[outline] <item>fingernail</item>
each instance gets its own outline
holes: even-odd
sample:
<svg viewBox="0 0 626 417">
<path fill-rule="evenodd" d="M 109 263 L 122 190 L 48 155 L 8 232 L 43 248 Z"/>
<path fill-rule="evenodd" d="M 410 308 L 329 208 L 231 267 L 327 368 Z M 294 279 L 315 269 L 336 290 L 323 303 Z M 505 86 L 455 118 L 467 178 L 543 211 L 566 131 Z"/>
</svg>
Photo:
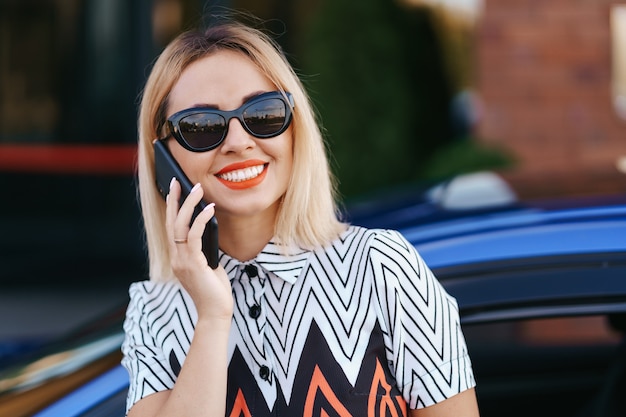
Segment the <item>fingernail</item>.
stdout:
<svg viewBox="0 0 626 417">
<path fill-rule="evenodd" d="M 207 205 L 203 210 L 206 210 L 215 206 L 215 203 L 211 203 Z"/>
<path fill-rule="evenodd" d="M 200 183 L 196 183 L 193 187 L 190 192 L 193 192 L 200 188 L 201 184 Z"/>
<path fill-rule="evenodd" d="M 170 183 L 170 190 L 171 190 L 173 185 L 176 180 L 176 178 L 174 177 L 172 177 Z"/>
</svg>

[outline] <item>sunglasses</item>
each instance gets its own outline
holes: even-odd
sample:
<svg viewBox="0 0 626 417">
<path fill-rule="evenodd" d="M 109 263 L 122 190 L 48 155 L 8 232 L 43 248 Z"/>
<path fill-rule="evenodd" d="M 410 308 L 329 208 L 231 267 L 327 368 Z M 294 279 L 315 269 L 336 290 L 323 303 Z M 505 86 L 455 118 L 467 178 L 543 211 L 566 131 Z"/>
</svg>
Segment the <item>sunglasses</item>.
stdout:
<svg viewBox="0 0 626 417">
<path fill-rule="evenodd" d="M 238 119 L 245 130 L 254 137 L 263 139 L 278 136 L 288 128 L 292 119 L 293 98 L 291 94 L 275 91 L 261 94 L 250 99 L 237 109 L 230 111 L 224 111 L 211 108 L 200 107 L 185 109 L 174 114 L 167 119 L 167 123 L 170 133 L 182 147 L 190 151 L 197 152 L 204 152 L 217 148 L 227 137 L 229 121 L 234 118 Z"/>
</svg>

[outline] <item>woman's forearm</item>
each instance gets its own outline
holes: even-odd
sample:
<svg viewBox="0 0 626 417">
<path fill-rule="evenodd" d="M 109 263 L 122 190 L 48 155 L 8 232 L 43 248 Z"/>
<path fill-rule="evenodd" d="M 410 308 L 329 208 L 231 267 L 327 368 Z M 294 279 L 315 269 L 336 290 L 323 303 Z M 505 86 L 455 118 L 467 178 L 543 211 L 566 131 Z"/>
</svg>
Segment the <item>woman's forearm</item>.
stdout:
<svg viewBox="0 0 626 417">
<path fill-rule="evenodd" d="M 231 320 L 219 319 L 199 319 L 196 325 L 193 340 L 174 387 L 172 390 L 151 395 L 141 400 L 130 410 L 129 417 L 178 417 L 182 416 L 191 417 L 199 416 L 206 417 L 216 416 L 223 417 L 225 412 L 228 360 L 227 356 L 228 340 L 231 324 Z"/>
</svg>

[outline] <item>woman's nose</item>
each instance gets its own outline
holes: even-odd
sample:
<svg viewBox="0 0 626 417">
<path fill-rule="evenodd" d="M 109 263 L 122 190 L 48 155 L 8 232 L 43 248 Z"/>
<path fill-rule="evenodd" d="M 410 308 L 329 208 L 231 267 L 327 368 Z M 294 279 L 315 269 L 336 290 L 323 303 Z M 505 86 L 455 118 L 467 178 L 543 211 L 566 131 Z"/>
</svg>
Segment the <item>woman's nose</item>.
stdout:
<svg viewBox="0 0 626 417">
<path fill-rule="evenodd" d="M 220 149 L 223 153 L 238 152 L 248 149 L 253 148 L 256 144 L 253 137 L 245 130 L 240 120 L 233 118 L 229 121 L 227 134 Z"/>
</svg>

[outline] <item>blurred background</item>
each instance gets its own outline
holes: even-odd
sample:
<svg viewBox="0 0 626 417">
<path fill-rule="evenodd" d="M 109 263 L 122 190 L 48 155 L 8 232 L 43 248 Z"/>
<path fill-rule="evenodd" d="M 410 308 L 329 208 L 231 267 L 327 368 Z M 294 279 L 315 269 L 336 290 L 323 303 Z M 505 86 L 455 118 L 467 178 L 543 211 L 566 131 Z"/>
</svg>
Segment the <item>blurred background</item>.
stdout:
<svg viewBox="0 0 626 417">
<path fill-rule="evenodd" d="M 626 2 L 603 0 L 566 0 L 539 2 L 532 0 L 243 0 L 221 1 L 183 0 L 0 0 L 0 276 L 0 339 L 12 341 L 1 345 L 2 350 L 16 349 L 67 330 L 126 302 L 128 283 L 147 278 L 141 222 L 135 191 L 134 165 L 138 98 L 153 61 L 169 40 L 185 29 L 201 25 L 226 7 L 248 11 L 261 18 L 283 48 L 311 94 L 324 128 L 343 200 L 348 202 L 391 190 L 408 189 L 469 172 L 489 170 L 498 173 L 522 199 L 618 194 L 626 192 Z"/>
</svg>

